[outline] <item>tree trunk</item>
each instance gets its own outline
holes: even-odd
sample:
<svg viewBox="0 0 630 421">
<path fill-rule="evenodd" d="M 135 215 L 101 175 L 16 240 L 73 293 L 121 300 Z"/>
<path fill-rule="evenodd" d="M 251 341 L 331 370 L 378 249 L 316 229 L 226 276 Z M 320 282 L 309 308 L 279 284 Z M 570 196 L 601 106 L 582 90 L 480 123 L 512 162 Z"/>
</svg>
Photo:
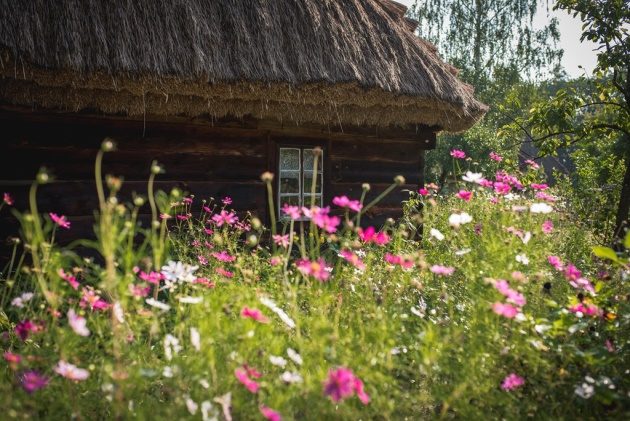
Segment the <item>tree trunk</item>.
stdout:
<svg viewBox="0 0 630 421">
<path fill-rule="evenodd" d="M 625 233 L 629 222 L 630 204 L 630 152 L 626 152 L 624 157 L 625 165 L 625 172 L 620 196 L 615 223 L 615 238 L 625 238 Z M 626 135 L 626 145 L 630 140 Z"/>
</svg>

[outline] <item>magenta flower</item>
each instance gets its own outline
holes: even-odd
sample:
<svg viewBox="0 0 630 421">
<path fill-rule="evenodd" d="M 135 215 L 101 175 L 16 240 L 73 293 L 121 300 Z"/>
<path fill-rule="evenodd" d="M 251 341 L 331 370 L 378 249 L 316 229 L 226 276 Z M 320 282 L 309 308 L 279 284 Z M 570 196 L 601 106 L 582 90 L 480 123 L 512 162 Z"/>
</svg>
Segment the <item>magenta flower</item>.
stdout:
<svg viewBox="0 0 630 421">
<path fill-rule="evenodd" d="M 504 195 L 508 194 L 511 190 L 511 186 L 507 183 L 506 183 L 498 181 L 493 183 L 494 190 L 497 194 Z"/>
<path fill-rule="evenodd" d="M 87 286 L 82 289 L 82 297 L 79 305 L 83 308 L 88 307 L 92 310 L 104 310 L 109 308 L 109 303 L 101 299 L 91 286 Z"/>
<path fill-rule="evenodd" d="M 245 386 L 251 393 L 257 393 L 259 389 L 260 385 L 255 381 L 249 378 L 247 371 L 241 368 L 237 368 L 234 372 L 235 376 L 239 382 Z"/>
<path fill-rule="evenodd" d="M 235 213 L 223 210 L 218 214 L 212 215 L 212 220 L 219 228 L 225 224 L 231 226 L 239 220 Z"/>
<path fill-rule="evenodd" d="M 347 208 L 355 212 L 359 212 L 362 208 L 362 204 L 357 200 L 350 200 L 346 195 L 342 196 L 334 197 L 332 203 L 338 206 L 343 208 Z"/>
<path fill-rule="evenodd" d="M 32 322 L 31 320 L 26 319 L 17 323 L 14 329 L 15 333 L 24 341 L 26 340 L 31 333 L 37 333 L 43 331 L 43 326 L 40 324 Z"/>
<path fill-rule="evenodd" d="M 541 228 L 543 233 L 548 234 L 550 234 L 553 230 L 554 226 L 552 221 L 551 220 L 548 220 L 544 221 Z"/>
<path fill-rule="evenodd" d="M 469 202 L 471 199 L 473 194 L 471 191 L 461 190 L 460 190 L 457 195 L 459 198 L 467 202 Z"/>
<path fill-rule="evenodd" d="M 352 396 L 355 392 L 362 403 L 368 405 L 370 398 L 365 391 L 363 383 L 350 369 L 343 367 L 329 370 L 328 377 L 324 385 L 324 394 L 330 397 L 335 403 Z"/>
<path fill-rule="evenodd" d="M 140 279 L 144 280 L 146 282 L 151 283 L 149 284 L 159 285 L 160 281 L 164 279 L 164 275 L 160 272 L 153 272 L 146 273 L 142 271 L 139 274 Z"/>
<path fill-rule="evenodd" d="M 581 275 L 581 271 L 576 268 L 573 264 L 570 263 L 565 267 L 564 272 L 564 276 L 568 279 L 566 280 L 574 281 L 580 278 L 582 274 Z"/>
<path fill-rule="evenodd" d="M 313 277 L 313 278 L 323 282 L 328 280 L 330 276 L 330 272 L 329 272 L 332 268 L 328 266 L 326 262 L 323 258 L 320 258 L 316 261 L 311 261 L 307 259 L 301 259 L 296 262 L 297 269 L 304 275 Z"/>
<path fill-rule="evenodd" d="M 209 207 L 205 205 L 203 205 L 202 208 L 203 211 L 209 214 L 213 213 L 212 212 L 212 209 Z"/>
<path fill-rule="evenodd" d="M 73 309 L 70 309 L 67 314 L 69 324 L 72 329 L 77 335 L 86 337 L 90 335 L 90 331 L 87 327 L 87 320 L 83 317 L 79 316 Z"/>
<path fill-rule="evenodd" d="M 11 364 L 18 364 L 22 361 L 22 357 L 18 354 L 13 353 L 8 351 L 5 351 L 3 355 L 3 356 L 5 360 L 6 361 Z"/>
<path fill-rule="evenodd" d="M 514 373 L 512 373 L 507 376 L 506 376 L 501 385 L 501 388 L 505 391 L 510 391 L 520 387 L 524 385 L 525 381 L 523 378 Z"/>
<path fill-rule="evenodd" d="M 69 273 L 65 273 L 63 269 L 59 268 L 57 273 L 63 280 L 67 281 L 74 290 L 77 290 L 79 286 L 79 282 L 77 281 L 75 276 L 73 276 Z"/>
<path fill-rule="evenodd" d="M 546 184 L 544 184 L 532 183 L 530 186 L 532 189 L 541 191 L 544 190 L 548 189 L 548 185 Z"/>
<path fill-rule="evenodd" d="M 214 232 L 214 230 L 206 228 L 204 228 L 204 230 L 205 234 L 210 235 L 212 235 Z"/>
<path fill-rule="evenodd" d="M 9 206 L 11 206 L 14 204 L 14 200 L 13 199 L 9 193 L 5 192 L 3 195 L 3 202 Z"/>
<path fill-rule="evenodd" d="M 452 267 L 445 266 L 439 265 L 434 265 L 430 267 L 430 271 L 435 274 L 439 276 L 449 276 L 453 274 L 456 268 Z"/>
<path fill-rule="evenodd" d="M 579 303 L 569 307 L 569 311 L 573 313 L 579 313 L 585 316 L 597 316 L 601 313 L 600 309 L 596 306 L 592 304 L 584 303 Z"/>
<path fill-rule="evenodd" d="M 524 306 L 526 304 L 526 300 L 524 296 L 520 293 L 510 288 L 509 283 L 504 280 L 497 280 L 494 284 L 495 289 L 496 289 L 503 295 L 507 298 L 507 301 L 512 303 L 520 307 Z"/>
<path fill-rule="evenodd" d="M 271 421 L 281 421 L 282 419 L 280 413 L 266 406 L 262 405 L 259 409 L 264 418 Z"/>
<path fill-rule="evenodd" d="M 282 209 L 283 213 L 288 216 L 293 220 L 298 220 L 301 216 L 301 212 L 299 207 L 297 206 L 291 206 L 285 203 Z"/>
<path fill-rule="evenodd" d="M 206 278 L 201 277 L 195 279 L 194 283 L 202 285 L 208 288 L 213 288 L 215 287 L 215 283 L 211 281 Z"/>
<path fill-rule="evenodd" d="M 492 306 L 492 310 L 497 314 L 504 317 L 509 318 L 513 318 L 519 313 L 519 309 L 509 304 L 504 304 L 500 302 L 495 302 Z"/>
<path fill-rule="evenodd" d="M 384 245 L 390 242 L 390 238 L 387 233 L 383 231 L 377 232 L 374 227 L 370 226 L 364 230 L 361 228 L 358 229 L 358 235 L 361 240 L 366 243 L 373 243 L 379 245 Z"/>
<path fill-rule="evenodd" d="M 466 154 L 464 151 L 456 149 L 454 149 L 450 152 L 450 156 L 451 156 L 456 159 L 464 159 L 466 158 Z"/>
<path fill-rule="evenodd" d="M 231 255 L 225 251 L 220 251 L 222 252 L 213 252 L 212 255 L 213 257 L 222 262 L 232 262 L 236 260 L 236 257 Z"/>
<path fill-rule="evenodd" d="M 430 193 L 428 189 L 424 188 L 420 188 L 418 191 L 419 194 L 423 196 L 427 196 L 431 194 Z"/>
<path fill-rule="evenodd" d="M 189 219 L 191 215 L 189 214 L 180 214 L 176 215 L 176 218 L 181 221 L 185 221 Z"/>
<path fill-rule="evenodd" d="M 525 164 L 527 165 L 532 169 L 536 170 L 540 168 L 540 165 L 535 162 L 532 160 L 524 160 Z"/>
<path fill-rule="evenodd" d="M 413 268 L 414 264 L 413 260 L 404 258 L 403 256 L 395 255 L 386 252 L 385 257 L 385 261 L 393 265 L 398 265 L 402 267 L 404 269 L 408 269 Z"/>
<path fill-rule="evenodd" d="M 540 191 L 535 194 L 535 198 L 538 199 L 548 202 L 552 203 L 556 201 L 557 200 L 556 197 L 553 196 L 541 191 Z"/>
<path fill-rule="evenodd" d="M 23 389 L 29 394 L 30 394 L 47 386 L 49 381 L 47 377 L 34 370 L 30 370 L 22 373 L 18 376 L 20 382 Z"/>
<path fill-rule="evenodd" d="M 64 215 L 60 216 L 55 213 L 49 213 L 49 215 L 52 221 L 59 226 L 65 229 L 69 229 L 70 227 L 70 223 L 66 218 Z"/>
<path fill-rule="evenodd" d="M 138 297 L 147 297 L 151 290 L 151 286 L 139 285 L 133 285 L 129 284 L 129 290 L 133 296 Z"/>
<path fill-rule="evenodd" d="M 285 235 L 273 235 L 272 237 L 275 244 L 280 246 L 284 248 L 288 248 L 289 244 L 289 235 L 287 234 Z"/>
<path fill-rule="evenodd" d="M 78 367 L 63 360 L 60 360 L 57 365 L 53 369 L 56 373 L 68 379 L 75 381 L 81 381 L 87 379 L 90 373 L 87 370 L 79 368 Z"/>
<path fill-rule="evenodd" d="M 558 256 L 550 255 L 547 259 L 549 264 L 553 266 L 556 270 L 560 270 L 559 271 L 563 269 L 563 264 L 561 260 Z"/>
<path fill-rule="evenodd" d="M 341 219 L 336 216 L 329 216 L 330 207 L 321 208 L 316 206 L 310 209 L 303 207 L 302 210 L 305 216 L 311 219 L 315 225 L 329 233 L 333 233 L 337 231 L 337 226 L 341 223 Z"/>
<path fill-rule="evenodd" d="M 269 320 L 259 309 L 255 308 L 250 308 L 246 306 L 242 308 L 241 313 L 241 317 L 244 318 L 251 318 L 251 319 L 260 323 L 269 323 Z"/>
<path fill-rule="evenodd" d="M 222 203 L 226 206 L 232 204 L 232 198 L 228 196 L 227 196 L 222 199 Z"/>
<path fill-rule="evenodd" d="M 193 202 L 193 198 L 191 197 L 186 197 L 182 200 L 183 204 L 187 205 L 191 205 Z"/>
<path fill-rule="evenodd" d="M 364 270 L 366 266 L 365 265 L 364 263 L 356 254 L 349 250 L 343 250 L 340 252 L 340 256 L 357 268 L 357 269 Z"/>
<path fill-rule="evenodd" d="M 569 283 L 571 286 L 577 289 L 583 289 L 593 294 L 595 294 L 595 290 L 593 286 L 589 280 L 585 278 L 580 277 L 580 278 L 574 280 L 570 280 Z"/>
<path fill-rule="evenodd" d="M 493 161 L 500 162 L 503 160 L 503 157 L 500 155 L 494 152 L 490 152 L 489 156 Z"/>
<path fill-rule="evenodd" d="M 232 278 L 234 275 L 234 273 L 230 271 L 224 269 L 220 267 L 219 267 L 215 269 L 216 273 L 227 278 Z"/>
</svg>

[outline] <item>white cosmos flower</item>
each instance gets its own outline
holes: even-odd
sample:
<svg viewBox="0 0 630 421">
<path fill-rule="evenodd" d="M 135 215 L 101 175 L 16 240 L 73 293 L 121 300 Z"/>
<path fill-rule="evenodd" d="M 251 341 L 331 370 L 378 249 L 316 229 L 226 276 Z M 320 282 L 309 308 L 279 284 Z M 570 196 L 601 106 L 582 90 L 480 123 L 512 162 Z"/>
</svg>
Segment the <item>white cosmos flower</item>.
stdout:
<svg viewBox="0 0 630 421">
<path fill-rule="evenodd" d="M 177 355 L 182 348 L 180 344 L 178 339 L 174 336 L 170 334 L 166 334 L 164 338 L 164 350 L 165 356 L 168 361 L 171 361 L 174 354 Z"/>
<path fill-rule="evenodd" d="M 195 415 L 199 407 L 197 403 L 193 401 L 190 397 L 186 396 L 185 402 L 188 410 L 191 415 Z"/>
<path fill-rule="evenodd" d="M 303 380 L 299 373 L 295 372 L 285 371 L 280 377 L 283 382 L 288 383 L 301 383 Z"/>
<path fill-rule="evenodd" d="M 168 378 L 172 378 L 174 374 L 173 368 L 169 366 L 165 366 L 162 373 L 164 377 Z"/>
<path fill-rule="evenodd" d="M 202 420 L 205 421 L 217 421 L 218 419 L 218 410 L 216 410 L 211 402 L 206 400 L 201 403 L 201 410 Z"/>
<path fill-rule="evenodd" d="M 113 306 L 112 310 L 114 315 L 116 319 L 120 324 L 124 324 L 124 312 L 121 303 L 118 301 L 116 301 Z"/>
<path fill-rule="evenodd" d="M 152 298 L 149 298 L 144 301 L 150 306 L 155 307 L 161 310 L 166 311 L 170 310 L 171 306 L 167 304 L 159 301 Z"/>
<path fill-rule="evenodd" d="M 527 243 L 531 240 L 532 236 L 531 232 L 527 231 L 521 238 L 521 239 L 524 244 L 529 244 Z"/>
<path fill-rule="evenodd" d="M 201 340 L 199 331 L 195 327 L 191 327 L 190 330 L 190 340 L 192 345 L 195 349 L 196 351 L 200 351 L 201 349 Z"/>
<path fill-rule="evenodd" d="M 483 174 L 481 173 L 474 173 L 470 171 L 467 171 L 465 175 L 461 177 L 464 181 L 474 183 L 480 183 L 483 178 Z"/>
<path fill-rule="evenodd" d="M 214 398 L 214 402 L 221 404 L 223 415 L 226 421 L 232 421 L 232 418 L 230 410 L 231 406 L 231 392 L 229 392 L 224 395 L 217 397 Z"/>
<path fill-rule="evenodd" d="M 11 302 L 12 305 L 16 307 L 21 308 L 29 301 L 33 298 L 34 294 L 35 293 L 29 292 L 27 292 L 22 294 L 18 297 L 15 297 Z"/>
<path fill-rule="evenodd" d="M 434 228 L 433 227 L 430 231 L 430 235 L 440 241 L 444 240 L 445 236 L 438 230 Z"/>
<path fill-rule="evenodd" d="M 454 252 L 455 255 L 460 256 L 464 255 L 472 251 L 472 249 L 470 248 L 465 248 Z"/>
<path fill-rule="evenodd" d="M 523 253 L 521 254 L 520 254 L 515 257 L 516 261 L 523 264 L 524 265 L 528 265 L 529 263 L 529 258 Z"/>
<path fill-rule="evenodd" d="M 269 358 L 270 362 L 274 365 L 283 368 L 286 366 L 287 362 L 288 361 L 281 356 L 277 356 L 271 355 Z"/>
<path fill-rule="evenodd" d="M 196 278 L 195 273 L 199 266 L 194 266 L 180 262 L 182 261 L 169 261 L 168 264 L 162 267 L 161 272 L 165 280 L 165 285 L 167 289 L 174 288 L 178 282 L 186 282 L 190 283 L 195 281 Z"/>
<path fill-rule="evenodd" d="M 530 207 L 530 212 L 533 213 L 538 213 L 547 214 L 552 212 L 553 208 L 549 205 L 546 203 L 533 203 Z"/>
<path fill-rule="evenodd" d="M 585 382 L 575 388 L 574 393 L 580 397 L 584 399 L 588 399 L 592 397 L 594 394 L 594 387 L 587 383 Z"/>
<path fill-rule="evenodd" d="M 464 212 L 463 212 L 459 214 L 455 213 L 450 215 L 448 220 L 450 225 L 455 228 L 459 228 L 459 226 L 468 223 L 472 222 L 472 218 L 468 213 Z"/>
<path fill-rule="evenodd" d="M 294 350 L 292 348 L 288 348 L 287 350 L 287 354 L 290 359 L 295 363 L 298 365 L 302 365 L 303 361 L 301 356 Z"/>
<path fill-rule="evenodd" d="M 81 316 L 77 315 L 73 309 L 70 309 L 67 314 L 69 324 L 73 331 L 78 335 L 86 337 L 90 335 L 90 331 L 87 327 L 87 320 Z"/>
<path fill-rule="evenodd" d="M 260 302 L 274 312 L 288 327 L 292 329 L 296 326 L 294 321 L 287 314 L 282 308 L 278 307 L 276 303 L 272 300 L 263 296 L 259 298 Z"/>
<path fill-rule="evenodd" d="M 187 304 L 198 304 L 202 302 L 203 301 L 203 297 L 183 296 L 179 296 L 178 298 L 179 302 Z"/>
</svg>

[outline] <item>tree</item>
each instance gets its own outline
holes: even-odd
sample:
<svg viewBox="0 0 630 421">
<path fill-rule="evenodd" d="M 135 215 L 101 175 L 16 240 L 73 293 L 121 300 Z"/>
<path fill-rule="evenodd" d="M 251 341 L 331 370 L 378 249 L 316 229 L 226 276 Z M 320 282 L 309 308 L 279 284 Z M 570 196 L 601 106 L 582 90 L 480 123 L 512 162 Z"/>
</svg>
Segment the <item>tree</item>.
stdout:
<svg viewBox="0 0 630 421">
<path fill-rule="evenodd" d="M 552 19 L 546 27 L 536 30 L 533 26 L 533 20 L 541 0 L 417 0 L 410 10 L 410 16 L 419 21 L 418 34 L 437 45 L 441 54 L 454 65 L 462 70 L 462 77 L 475 86 L 478 92 L 483 92 L 498 70 L 511 74 L 513 82 L 519 79 L 521 75 L 530 75 L 541 69 L 559 70 L 562 51 L 556 48 L 556 44 L 559 39 L 558 20 Z"/>
<path fill-rule="evenodd" d="M 622 237 L 629 222 L 630 204 L 630 42 L 628 35 L 630 24 L 630 8 L 625 0 L 558 0 L 554 8 L 567 11 L 575 16 L 579 16 L 583 23 L 582 41 L 586 39 L 599 44 L 597 65 L 594 71 L 592 83 L 593 89 L 584 91 L 572 88 L 561 89 L 554 96 L 534 105 L 524 117 L 514 119 L 507 127 L 524 133 L 540 147 L 542 153 L 553 153 L 560 148 L 570 146 L 583 147 L 587 145 L 615 142 L 617 146 L 613 150 L 619 159 L 623 161 L 625 168 L 615 219 L 614 230 L 617 237 Z"/>
</svg>

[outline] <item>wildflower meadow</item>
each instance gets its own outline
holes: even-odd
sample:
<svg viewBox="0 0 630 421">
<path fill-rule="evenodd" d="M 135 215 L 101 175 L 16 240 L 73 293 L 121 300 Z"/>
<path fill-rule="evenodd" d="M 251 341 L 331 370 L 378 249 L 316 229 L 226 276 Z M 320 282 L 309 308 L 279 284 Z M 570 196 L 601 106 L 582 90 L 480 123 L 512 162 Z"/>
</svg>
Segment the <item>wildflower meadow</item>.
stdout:
<svg viewBox="0 0 630 421">
<path fill-rule="evenodd" d="M 106 139 L 95 160 L 95 178 L 100 206 L 95 212 L 94 237 L 59 246 L 54 239 L 60 230 L 73 230 L 72 217 L 38 212 L 37 190 L 52 178 L 42 169 L 31 186 L 29 203 L 21 210 L 6 191 L 0 211 L 14 214 L 22 236 L 12 241 L 12 253 L 0 276 L 0 345 L 2 349 L 0 397 L 3 418 L 94 419 L 199 419 L 203 420 L 380 419 L 626 419 L 630 414 L 630 334 L 629 257 L 624 247 L 615 250 L 596 243 L 594 234 L 568 208 L 561 192 L 547 185 L 542 170 L 533 162 L 520 171 L 503 165 L 495 151 L 483 162 L 470 161 L 465 150 L 451 150 L 455 178 L 445 186 L 429 185 L 408 194 L 402 219 L 374 227 L 361 222 L 369 208 L 405 182 L 399 177 L 372 202 L 366 203 L 367 183 L 360 197 L 337 196 L 326 207 L 296 207 L 273 202 L 273 173 L 261 176 L 269 201 L 271 220 L 267 227 L 256 216 L 234 212 L 231 198 L 196 198 L 176 189 L 166 193 L 153 188 L 163 169 L 157 162 L 147 169 L 147 189 L 129 198 L 119 195 L 122 179 L 105 174 L 103 155 L 116 153 L 113 141 Z M 141 208 L 149 206 L 150 221 L 139 217 Z"/>
</svg>

